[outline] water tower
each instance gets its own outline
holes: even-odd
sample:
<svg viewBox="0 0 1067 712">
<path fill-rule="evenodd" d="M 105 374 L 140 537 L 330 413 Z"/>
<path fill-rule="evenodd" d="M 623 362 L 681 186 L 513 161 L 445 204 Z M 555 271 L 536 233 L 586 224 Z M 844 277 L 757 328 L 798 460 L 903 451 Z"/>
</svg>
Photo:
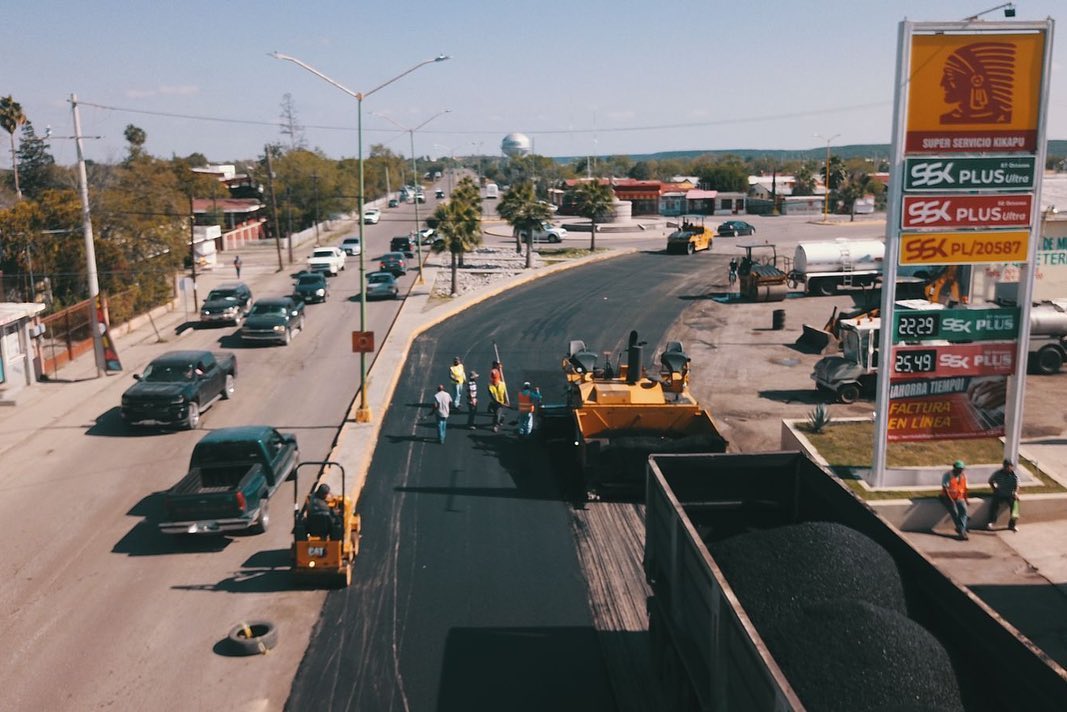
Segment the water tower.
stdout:
<svg viewBox="0 0 1067 712">
<path fill-rule="evenodd" d="M 504 154 L 510 158 L 528 155 L 531 151 L 531 140 L 526 135 L 519 133 L 509 133 L 503 140 L 501 144 L 501 149 Z"/>
</svg>

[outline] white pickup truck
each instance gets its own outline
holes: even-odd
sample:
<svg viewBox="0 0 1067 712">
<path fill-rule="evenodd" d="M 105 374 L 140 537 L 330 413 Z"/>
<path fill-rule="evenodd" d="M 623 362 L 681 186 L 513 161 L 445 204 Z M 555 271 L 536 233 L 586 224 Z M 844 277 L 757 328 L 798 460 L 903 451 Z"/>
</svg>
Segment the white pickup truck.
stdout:
<svg viewBox="0 0 1067 712">
<path fill-rule="evenodd" d="M 346 254 L 337 247 L 321 247 L 315 248 L 307 260 L 307 265 L 309 270 L 315 272 L 326 272 L 331 276 L 335 276 L 341 271 L 345 269 Z"/>
</svg>

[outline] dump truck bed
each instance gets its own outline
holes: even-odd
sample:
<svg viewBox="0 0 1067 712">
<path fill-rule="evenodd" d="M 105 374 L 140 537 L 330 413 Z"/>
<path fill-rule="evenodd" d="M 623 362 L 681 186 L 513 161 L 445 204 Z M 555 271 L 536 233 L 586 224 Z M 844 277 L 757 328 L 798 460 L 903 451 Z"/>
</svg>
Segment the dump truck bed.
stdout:
<svg viewBox="0 0 1067 712">
<path fill-rule="evenodd" d="M 646 499 L 645 573 L 654 593 L 649 600 L 652 658 L 667 675 L 666 684 L 694 697 L 698 708 L 708 710 L 797 710 L 806 709 L 708 547 L 737 534 L 806 522 L 832 522 L 845 525 L 880 545 L 896 563 L 907 599 L 908 616 L 938 638 L 952 660 L 965 710 L 1015 710 L 1062 709 L 1067 696 L 1067 673 L 969 591 L 954 582 L 864 503 L 800 452 L 754 454 L 654 455 L 649 460 Z"/>
</svg>

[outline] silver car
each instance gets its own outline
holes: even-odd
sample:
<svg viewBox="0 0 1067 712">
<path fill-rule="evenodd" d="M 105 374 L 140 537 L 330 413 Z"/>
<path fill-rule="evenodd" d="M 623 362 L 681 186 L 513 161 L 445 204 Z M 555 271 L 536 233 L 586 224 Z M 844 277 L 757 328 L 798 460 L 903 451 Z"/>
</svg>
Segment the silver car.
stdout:
<svg viewBox="0 0 1067 712">
<path fill-rule="evenodd" d="M 368 300 L 373 299 L 398 299 L 398 285 L 395 277 L 389 272 L 377 271 L 366 274 L 366 297 Z"/>
</svg>

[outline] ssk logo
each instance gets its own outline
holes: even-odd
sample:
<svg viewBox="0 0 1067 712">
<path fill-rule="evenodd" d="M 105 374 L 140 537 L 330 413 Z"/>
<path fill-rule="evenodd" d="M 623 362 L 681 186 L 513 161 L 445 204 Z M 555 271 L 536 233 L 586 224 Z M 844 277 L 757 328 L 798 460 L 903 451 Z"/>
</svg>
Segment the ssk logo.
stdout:
<svg viewBox="0 0 1067 712">
<path fill-rule="evenodd" d="M 908 204 L 907 213 L 909 226 L 914 225 L 925 225 L 951 222 L 952 218 L 950 214 L 951 200 L 918 200 Z"/>
<path fill-rule="evenodd" d="M 932 187 L 944 185 L 951 185 L 956 182 L 952 172 L 954 164 L 950 161 L 936 161 L 934 162 L 916 162 L 911 165 L 911 187 Z"/>
<path fill-rule="evenodd" d="M 946 242 L 943 238 L 929 238 L 912 240 L 904 244 L 905 251 L 904 260 L 905 264 L 910 263 L 927 263 L 941 259 L 948 259 L 948 254 L 945 248 Z"/>
</svg>

